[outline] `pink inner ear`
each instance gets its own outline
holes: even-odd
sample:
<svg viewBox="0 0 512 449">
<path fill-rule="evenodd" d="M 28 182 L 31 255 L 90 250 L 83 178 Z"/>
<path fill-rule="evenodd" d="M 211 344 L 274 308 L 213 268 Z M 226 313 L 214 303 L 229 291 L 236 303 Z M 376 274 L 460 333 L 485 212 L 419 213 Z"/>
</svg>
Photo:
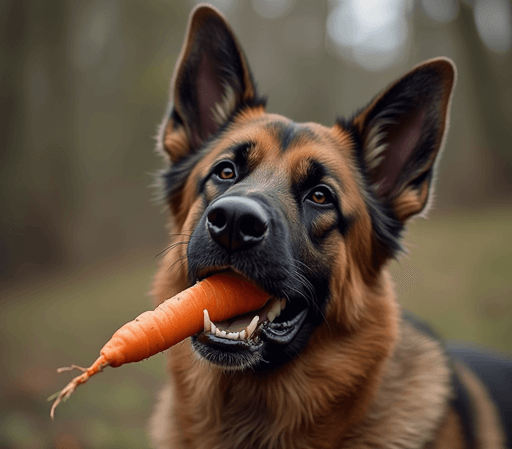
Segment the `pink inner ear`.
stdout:
<svg viewBox="0 0 512 449">
<path fill-rule="evenodd" d="M 401 172 L 407 171 L 406 166 L 410 156 L 418 144 L 421 136 L 426 110 L 424 108 L 409 116 L 402 117 L 401 123 L 390 127 L 386 140 L 387 145 L 383 162 L 378 169 L 380 181 L 380 185 L 377 192 L 382 195 L 387 195 L 397 188 L 396 183 Z"/>
<path fill-rule="evenodd" d="M 192 138 L 202 141 L 215 132 L 218 126 L 214 119 L 212 109 L 216 103 L 221 103 L 223 98 L 224 91 L 216 76 L 211 59 L 203 52 L 196 80 L 200 122 L 199 126 L 195 128 L 200 130 L 200 135 Z"/>
</svg>

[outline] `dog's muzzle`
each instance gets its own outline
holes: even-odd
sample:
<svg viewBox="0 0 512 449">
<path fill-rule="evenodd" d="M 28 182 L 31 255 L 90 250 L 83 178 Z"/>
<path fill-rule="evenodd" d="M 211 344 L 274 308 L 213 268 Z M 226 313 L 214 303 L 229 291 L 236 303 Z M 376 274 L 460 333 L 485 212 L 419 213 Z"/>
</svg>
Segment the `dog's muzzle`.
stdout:
<svg viewBox="0 0 512 449">
<path fill-rule="evenodd" d="M 206 213 L 206 224 L 209 232 L 213 240 L 231 252 L 246 250 L 262 242 L 267 235 L 270 221 L 268 215 L 260 204 L 249 197 L 228 196 L 219 199 L 211 204 Z"/>
<path fill-rule="evenodd" d="M 194 282 L 219 272 L 235 273 L 255 283 L 271 297 L 270 301 L 261 309 L 220 322 L 213 322 L 206 316 L 204 330 L 192 338 L 192 344 L 197 354 L 213 364 L 228 370 L 263 370 L 275 368 L 298 354 L 307 341 L 314 327 L 312 317 L 315 310 L 309 306 L 314 298 L 310 290 L 314 288 L 295 265 L 287 219 L 277 203 L 270 204 L 263 192 L 250 197 L 245 190 L 241 195 L 238 191 L 217 198 L 207 207 L 190 239 L 187 250 L 190 280 Z"/>
</svg>

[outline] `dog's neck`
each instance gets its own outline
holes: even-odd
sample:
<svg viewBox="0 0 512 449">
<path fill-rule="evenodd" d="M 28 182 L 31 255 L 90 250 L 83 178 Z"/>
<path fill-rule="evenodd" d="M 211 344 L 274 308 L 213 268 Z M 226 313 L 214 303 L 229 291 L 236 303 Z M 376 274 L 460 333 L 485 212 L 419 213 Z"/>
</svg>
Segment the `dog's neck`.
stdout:
<svg viewBox="0 0 512 449">
<path fill-rule="evenodd" d="M 402 321 L 399 335 L 393 355 L 386 361 L 383 378 L 379 389 L 368 408 L 365 418 L 346 435 L 347 444 L 343 447 L 356 448 L 378 447 L 383 448 L 400 447 L 406 449 L 423 447 L 427 443 L 434 441 L 444 418 L 448 415 L 451 396 L 451 371 L 448 359 L 439 342 L 423 334 L 406 321 Z M 402 412 L 398 415 L 389 412 L 395 402 L 400 402 Z M 432 383 L 438 387 L 432 388 Z"/>
</svg>

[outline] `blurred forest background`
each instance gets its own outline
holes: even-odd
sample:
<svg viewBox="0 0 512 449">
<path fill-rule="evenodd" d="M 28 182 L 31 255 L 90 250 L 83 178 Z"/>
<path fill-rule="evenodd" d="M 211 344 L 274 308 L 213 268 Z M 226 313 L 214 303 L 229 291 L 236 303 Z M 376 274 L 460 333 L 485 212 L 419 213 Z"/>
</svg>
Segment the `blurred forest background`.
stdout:
<svg viewBox="0 0 512 449">
<path fill-rule="evenodd" d="M 166 107 L 170 80 L 193 0 L 91 0 L 84 2 L 65 0 L 3 0 L 0 5 L 0 133 L 3 142 L 0 156 L 0 347 L 2 358 L 0 377 L 0 448 L 89 448 L 150 447 L 144 428 L 158 389 L 165 381 L 164 356 L 104 373 L 57 410 L 56 422 L 50 422 L 47 397 L 64 386 L 70 376 L 56 374 L 54 368 L 72 363 L 88 365 L 117 327 L 152 306 L 148 293 L 158 261 L 157 254 L 167 246 L 166 213 L 155 201 L 154 175 L 163 163 L 153 150 L 156 128 Z M 269 96 L 268 109 L 299 121 L 316 121 L 330 126 L 338 115 L 350 116 L 393 80 L 423 60 L 441 55 L 453 58 L 459 70 L 451 117 L 451 127 L 438 173 L 436 201 L 429 220 L 416 220 L 405 237 L 410 254 L 392 265 L 401 304 L 430 320 L 444 337 L 468 339 L 504 351 L 512 351 L 511 301 L 512 231 L 512 8 L 509 0 L 217 0 L 213 3 L 226 14 L 245 50 L 261 93 Z"/>
</svg>

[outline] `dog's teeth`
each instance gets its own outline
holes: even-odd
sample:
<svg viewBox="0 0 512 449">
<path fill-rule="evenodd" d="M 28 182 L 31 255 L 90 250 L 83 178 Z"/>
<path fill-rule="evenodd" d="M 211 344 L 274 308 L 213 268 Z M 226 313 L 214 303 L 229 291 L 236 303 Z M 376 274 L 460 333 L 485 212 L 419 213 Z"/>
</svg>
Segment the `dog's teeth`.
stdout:
<svg viewBox="0 0 512 449">
<path fill-rule="evenodd" d="M 203 312 L 204 316 L 204 331 L 221 338 L 224 338 L 234 340 L 243 340 L 247 341 L 251 336 L 255 330 L 258 324 L 259 316 L 254 316 L 250 323 L 246 328 L 239 332 L 230 332 L 221 329 L 216 326 L 210 319 L 208 311 L 205 308 Z M 277 307 L 273 306 L 274 312 L 277 311 Z M 271 319 L 274 319 L 276 315 Z M 279 311 L 280 314 L 280 308 Z"/>
<path fill-rule="evenodd" d="M 229 332 L 222 330 L 218 328 L 212 323 L 211 322 L 212 328 L 211 334 L 221 338 L 229 339 L 234 340 L 245 340 L 246 338 L 247 333 L 245 329 L 243 331 L 239 332 Z"/>
<path fill-rule="evenodd" d="M 204 309 L 203 314 L 204 312 L 204 332 L 210 332 L 212 327 L 212 323 L 209 317 L 209 315 L 207 309 Z"/>
<path fill-rule="evenodd" d="M 211 334 L 221 338 L 224 338 L 234 340 L 248 340 L 248 335 L 247 328 L 239 332 L 230 332 L 223 330 L 219 328 L 210 320 L 209 315 L 206 309 L 204 311 L 204 323 L 205 331 L 209 331 Z M 251 335 L 254 330 L 257 324 L 258 317 L 255 317 L 252 321 L 248 328 L 252 326 Z"/>
<path fill-rule="evenodd" d="M 237 332 L 233 333 L 229 332 L 227 335 L 227 337 L 228 339 L 237 340 L 239 339 L 239 333 Z"/>
<path fill-rule="evenodd" d="M 267 319 L 271 322 L 277 317 L 280 315 L 283 307 L 283 300 L 279 301 L 275 301 L 267 314 Z"/>
<path fill-rule="evenodd" d="M 259 320 L 259 316 L 255 316 L 252 320 L 250 324 L 246 327 L 247 337 L 245 338 L 249 339 L 256 328 Z"/>
</svg>

